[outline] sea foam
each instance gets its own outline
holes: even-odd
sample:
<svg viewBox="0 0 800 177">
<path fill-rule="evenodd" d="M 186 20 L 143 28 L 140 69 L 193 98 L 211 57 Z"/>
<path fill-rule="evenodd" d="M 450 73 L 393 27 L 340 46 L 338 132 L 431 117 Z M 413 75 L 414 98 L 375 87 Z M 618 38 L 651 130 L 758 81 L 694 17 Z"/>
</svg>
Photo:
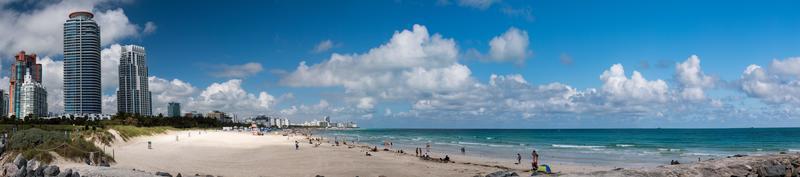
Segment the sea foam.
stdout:
<svg viewBox="0 0 800 177">
<path fill-rule="evenodd" d="M 592 149 L 603 148 L 606 146 L 597 146 L 581 145 L 577 145 L 559 144 L 552 144 L 552 147 L 563 148 L 569 148 L 586 149 Z"/>
</svg>

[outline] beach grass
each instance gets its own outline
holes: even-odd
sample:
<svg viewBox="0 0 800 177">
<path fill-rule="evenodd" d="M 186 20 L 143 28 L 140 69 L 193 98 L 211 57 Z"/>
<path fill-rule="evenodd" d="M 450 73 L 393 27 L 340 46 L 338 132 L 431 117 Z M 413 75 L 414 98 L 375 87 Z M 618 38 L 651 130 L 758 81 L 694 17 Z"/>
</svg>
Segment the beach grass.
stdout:
<svg viewBox="0 0 800 177">
<path fill-rule="evenodd" d="M 94 153 L 98 157 L 103 157 L 109 161 L 113 161 L 113 159 L 108 158 L 97 146 L 78 135 L 73 135 L 59 131 L 48 131 L 36 128 L 32 128 L 20 131 L 11 136 L 8 147 L 11 152 L 20 153 L 28 159 L 36 159 L 47 164 L 51 162 L 56 158 L 50 153 L 53 152 L 66 159 L 74 161 L 80 161 L 89 159 L 90 153 Z"/>
<path fill-rule="evenodd" d="M 132 138 L 140 136 L 148 136 L 157 134 L 161 134 L 165 133 L 170 130 L 177 130 L 176 128 L 164 126 L 154 127 L 142 127 L 130 126 L 119 125 L 115 126 L 111 126 L 110 129 L 116 130 L 123 139 L 124 141 L 128 141 Z"/>
</svg>

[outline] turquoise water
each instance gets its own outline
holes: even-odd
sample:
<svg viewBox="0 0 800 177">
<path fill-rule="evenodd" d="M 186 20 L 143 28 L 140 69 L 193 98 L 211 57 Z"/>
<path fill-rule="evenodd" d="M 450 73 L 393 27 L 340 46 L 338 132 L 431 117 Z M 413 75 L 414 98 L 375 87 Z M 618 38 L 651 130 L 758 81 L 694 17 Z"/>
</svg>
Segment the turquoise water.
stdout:
<svg viewBox="0 0 800 177">
<path fill-rule="evenodd" d="M 382 147 L 384 140 L 392 141 L 395 147 L 413 153 L 416 147 L 424 148 L 426 143 L 431 143 L 434 153 L 451 154 L 460 154 L 460 148 L 465 147 L 467 155 L 495 159 L 507 159 L 514 162 L 518 152 L 524 157 L 529 157 L 531 150 L 536 149 L 540 154 L 543 161 L 554 160 L 560 162 L 569 162 L 583 164 L 598 164 L 618 166 L 645 166 L 666 164 L 673 160 L 678 160 L 684 163 L 696 161 L 699 159 L 720 158 L 737 154 L 756 155 L 783 152 L 800 153 L 800 128 L 744 128 L 742 129 L 368 129 L 346 130 L 324 130 L 316 133 L 329 138 L 337 137 Z"/>
</svg>

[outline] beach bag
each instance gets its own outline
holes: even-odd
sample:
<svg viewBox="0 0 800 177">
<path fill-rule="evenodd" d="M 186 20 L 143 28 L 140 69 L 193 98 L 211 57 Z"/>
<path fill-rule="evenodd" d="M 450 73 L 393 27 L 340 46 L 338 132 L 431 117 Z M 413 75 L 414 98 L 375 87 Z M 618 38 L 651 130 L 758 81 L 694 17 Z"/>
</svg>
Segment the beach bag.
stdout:
<svg viewBox="0 0 800 177">
<path fill-rule="evenodd" d="M 545 165 L 539 165 L 537 171 L 538 172 L 551 173 L 551 169 L 550 169 L 549 165 L 543 164 Z"/>
</svg>

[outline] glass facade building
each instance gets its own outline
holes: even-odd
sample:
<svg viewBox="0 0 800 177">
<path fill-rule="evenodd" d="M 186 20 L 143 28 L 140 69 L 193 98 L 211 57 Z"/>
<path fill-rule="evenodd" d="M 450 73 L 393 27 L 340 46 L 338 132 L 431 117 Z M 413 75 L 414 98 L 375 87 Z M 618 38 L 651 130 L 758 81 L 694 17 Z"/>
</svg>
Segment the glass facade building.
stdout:
<svg viewBox="0 0 800 177">
<path fill-rule="evenodd" d="M 168 103 L 168 116 L 171 117 L 179 117 L 181 116 L 180 103 L 175 102 L 172 102 Z"/>
<path fill-rule="evenodd" d="M 133 45 L 127 45 L 122 47 L 119 68 L 119 89 L 117 92 L 117 96 L 118 112 L 143 115 L 147 116 L 151 115 L 151 94 L 149 90 L 148 79 L 148 68 L 146 64 L 146 53 L 144 47 Z"/>
<path fill-rule="evenodd" d="M 22 85 L 23 83 L 28 81 L 28 79 L 32 79 L 32 82 L 38 83 L 42 83 L 42 65 L 37 63 L 37 54 L 28 54 L 24 51 L 20 51 L 15 57 L 15 59 L 10 68 L 9 89 L 9 103 L 4 105 L 8 107 L 6 110 L 9 116 L 14 115 L 17 119 L 22 118 L 28 114 L 21 113 Z M 25 77 L 26 74 L 30 74 L 31 78 Z M 37 115 L 42 115 L 37 113 Z"/>
<path fill-rule="evenodd" d="M 93 14 L 89 12 L 74 12 L 69 14 L 69 18 L 64 24 L 64 98 L 65 112 L 69 114 L 97 114 L 101 113 L 102 98 L 101 97 L 101 53 L 100 28 L 93 19 Z"/>
</svg>

